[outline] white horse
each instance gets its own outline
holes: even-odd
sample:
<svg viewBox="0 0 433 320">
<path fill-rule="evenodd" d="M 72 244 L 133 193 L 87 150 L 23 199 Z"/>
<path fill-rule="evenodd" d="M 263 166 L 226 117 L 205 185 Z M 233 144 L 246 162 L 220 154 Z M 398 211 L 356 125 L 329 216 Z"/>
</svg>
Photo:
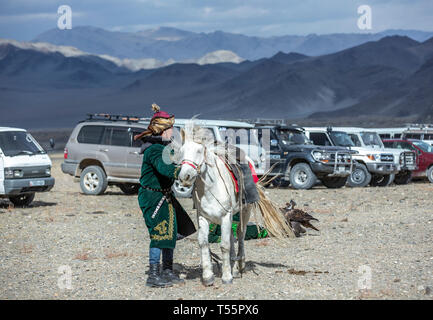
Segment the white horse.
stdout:
<svg viewBox="0 0 433 320">
<path fill-rule="evenodd" d="M 181 167 L 178 177 L 179 181 L 186 187 L 193 186 L 193 200 L 197 210 L 198 228 L 198 241 L 201 251 L 201 262 L 203 270 L 202 279 L 204 285 L 211 286 L 215 280 L 212 268 L 208 239 L 210 222 L 221 226 L 222 278 L 223 284 L 230 284 L 233 280 L 232 270 L 235 261 L 238 261 L 238 272 L 243 273 L 245 263 L 244 239 L 247 225 L 253 208 L 258 208 L 263 218 L 264 224 L 270 234 L 278 238 L 293 237 L 293 233 L 281 214 L 265 195 L 259 187 L 260 200 L 257 205 L 247 204 L 240 205 L 239 196 L 236 192 L 233 180 L 224 160 L 214 142 L 206 139 L 206 132 L 191 121 L 181 132 L 183 143 L 179 151 L 179 156 L 181 163 Z M 232 229 L 232 216 L 240 211 L 240 222 L 237 229 L 238 249 L 237 255 L 235 257 L 234 240 Z"/>
</svg>

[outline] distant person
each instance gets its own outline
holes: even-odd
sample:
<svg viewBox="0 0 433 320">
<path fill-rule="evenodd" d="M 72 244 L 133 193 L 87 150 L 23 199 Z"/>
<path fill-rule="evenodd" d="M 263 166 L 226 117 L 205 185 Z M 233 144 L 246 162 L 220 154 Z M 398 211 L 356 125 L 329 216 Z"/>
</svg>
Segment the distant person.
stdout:
<svg viewBox="0 0 433 320">
<path fill-rule="evenodd" d="M 174 116 L 160 110 L 159 106 L 153 103 L 152 108 L 155 112 L 146 131 L 134 137 L 134 141 L 140 139 L 144 142 L 141 148 L 143 155 L 138 201 L 150 235 L 149 264 L 149 274 L 146 285 L 152 287 L 165 287 L 184 282 L 173 271 L 173 260 L 174 250 L 178 236 L 178 232 L 185 237 L 196 231 L 193 223 L 182 207 L 172 194 L 171 188 L 181 168 L 163 160 L 163 150 L 170 141 L 175 120 Z M 160 267 L 161 251 L 162 253 L 162 273 Z"/>
</svg>

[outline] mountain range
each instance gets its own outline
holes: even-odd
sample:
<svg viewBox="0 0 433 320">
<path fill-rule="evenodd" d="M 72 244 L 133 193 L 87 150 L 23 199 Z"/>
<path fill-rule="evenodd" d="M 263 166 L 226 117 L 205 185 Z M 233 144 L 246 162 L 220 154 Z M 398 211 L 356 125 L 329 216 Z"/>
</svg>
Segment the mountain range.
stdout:
<svg viewBox="0 0 433 320">
<path fill-rule="evenodd" d="M 88 113 L 97 112 L 151 116 L 150 105 L 155 101 L 165 110 L 179 117 L 190 117 L 198 114 L 202 118 L 236 119 L 243 118 L 297 118 L 334 119 L 340 117 L 354 117 L 362 114 L 395 117 L 415 116 L 422 119 L 433 114 L 432 106 L 433 102 L 433 38 L 421 42 L 405 36 L 388 36 L 376 41 L 371 41 L 333 53 L 315 56 L 292 52 L 279 52 L 270 57 L 233 63 L 228 62 L 215 64 L 177 63 L 155 69 L 142 69 L 135 71 L 106 59 L 100 55 L 84 54 L 71 54 L 8 42 L 0 42 L 0 107 L 2 111 L 1 124 L 33 128 L 71 128 Z"/>
<path fill-rule="evenodd" d="M 377 33 L 341 33 L 320 35 L 312 34 L 304 36 L 290 35 L 267 37 L 256 37 L 218 31 L 207 33 L 196 33 L 168 27 L 162 27 L 136 32 L 129 32 L 109 31 L 104 29 L 88 26 L 78 26 L 69 30 L 51 29 L 35 37 L 34 42 L 46 42 L 57 45 L 72 46 L 89 53 L 96 54 L 104 54 L 123 59 L 156 59 L 162 61 L 172 60 L 183 61 L 190 59 L 197 59 L 211 52 L 222 50 L 231 51 L 243 59 L 255 60 L 267 57 L 271 57 L 280 51 L 285 52 L 296 52 L 311 56 L 315 56 L 332 53 L 371 41 L 376 41 L 386 36 L 399 35 L 408 37 L 421 42 L 433 37 L 433 32 L 428 32 L 412 30 L 388 30 Z"/>
</svg>

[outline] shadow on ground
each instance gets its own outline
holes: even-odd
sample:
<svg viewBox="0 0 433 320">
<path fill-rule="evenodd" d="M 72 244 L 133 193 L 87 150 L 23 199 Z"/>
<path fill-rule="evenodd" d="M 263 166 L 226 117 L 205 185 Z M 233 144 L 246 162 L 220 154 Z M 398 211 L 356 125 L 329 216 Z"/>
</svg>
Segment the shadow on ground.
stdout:
<svg viewBox="0 0 433 320">
<path fill-rule="evenodd" d="M 49 202 L 39 201 L 35 201 L 30 204 L 30 205 L 25 207 L 21 206 L 15 206 L 15 208 L 26 209 L 36 208 L 43 207 L 47 207 L 56 206 L 57 204 L 57 202 Z M 4 201 L 0 202 L 0 208 L 7 209 L 12 207 L 13 208 L 14 208 L 13 204 L 11 202 L 7 201 Z"/>
</svg>

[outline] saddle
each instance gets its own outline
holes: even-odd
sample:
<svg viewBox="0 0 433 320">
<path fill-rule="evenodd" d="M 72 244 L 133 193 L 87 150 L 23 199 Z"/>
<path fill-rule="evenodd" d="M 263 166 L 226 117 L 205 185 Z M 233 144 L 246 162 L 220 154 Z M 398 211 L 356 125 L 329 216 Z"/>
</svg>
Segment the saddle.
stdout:
<svg viewBox="0 0 433 320">
<path fill-rule="evenodd" d="M 229 171 L 235 186 L 236 193 L 239 193 L 239 190 L 242 190 L 242 196 L 243 202 L 249 203 L 253 203 L 259 201 L 260 199 L 257 189 L 256 184 L 259 180 L 255 171 L 253 164 L 249 161 L 247 161 L 244 151 L 239 148 L 235 146 L 230 145 L 226 145 L 227 151 L 225 159 L 223 161 Z M 229 161 L 228 155 L 232 151 L 236 155 L 235 159 L 236 159 L 235 163 L 231 163 L 234 161 Z M 241 184 L 242 188 L 239 188 Z"/>
</svg>

